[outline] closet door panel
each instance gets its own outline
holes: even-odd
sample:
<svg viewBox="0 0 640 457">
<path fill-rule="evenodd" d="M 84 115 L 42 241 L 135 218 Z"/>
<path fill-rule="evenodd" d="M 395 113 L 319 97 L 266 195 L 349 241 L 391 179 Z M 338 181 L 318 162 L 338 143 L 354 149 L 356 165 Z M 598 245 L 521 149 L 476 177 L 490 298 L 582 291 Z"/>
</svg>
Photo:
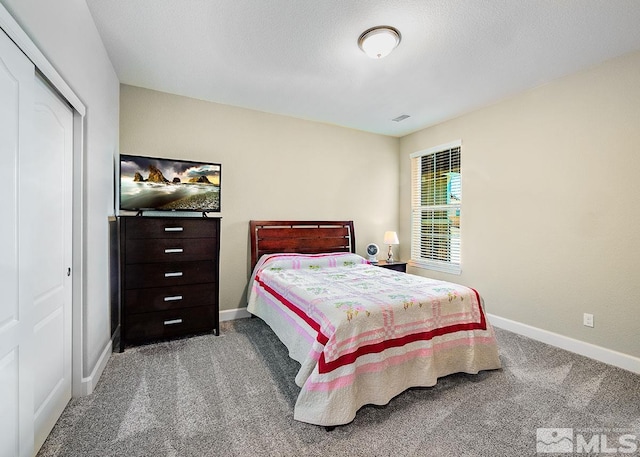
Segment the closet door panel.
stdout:
<svg viewBox="0 0 640 457">
<path fill-rule="evenodd" d="M 28 213 L 21 212 L 21 219 L 30 230 L 26 231 L 30 244 L 20 246 L 21 254 L 32 259 L 32 275 L 36 279 L 30 304 L 33 314 L 34 353 L 38 363 L 35 370 L 34 409 L 35 447 L 39 448 L 46 438 L 71 397 L 71 322 L 72 278 L 70 269 L 72 262 L 71 244 L 72 204 L 73 112 L 40 78 L 36 78 L 34 94 L 35 99 L 33 121 L 37 133 L 34 137 L 34 147 L 23 155 L 26 166 L 22 175 L 20 193 L 21 200 L 28 201 Z M 29 172 L 36 169 L 46 170 L 44 175 Z"/>
<path fill-rule="evenodd" d="M 2 409 L 0 416 L 0 455 L 30 456 L 34 453 L 33 402 L 33 372 L 34 358 L 33 354 L 32 321 L 22 299 L 29 291 L 28 266 L 20 256 L 19 247 L 22 235 L 20 220 L 20 179 L 21 153 L 30 147 L 29 141 L 32 131 L 34 66 L 0 29 L 0 121 L 0 213 L 2 217 L 0 224 L 0 320 L 0 402 Z"/>
<path fill-rule="evenodd" d="M 0 179 L 2 194 L 0 201 L 0 212 L 6 219 L 0 226 L 0 287 L 3 292 L 0 307 L 0 331 L 19 319 L 18 306 L 18 241 L 17 236 L 18 232 L 17 219 L 18 201 L 17 186 L 18 154 L 20 142 L 19 134 L 20 122 L 20 82 L 14 73 L 12 62 L 9 58 L 4 56 L 7 50 L 5 41 L 9 39 L 0 31 L 0 48 L 3 52 L 0 59 L 0 120 Z"/>
</svg>

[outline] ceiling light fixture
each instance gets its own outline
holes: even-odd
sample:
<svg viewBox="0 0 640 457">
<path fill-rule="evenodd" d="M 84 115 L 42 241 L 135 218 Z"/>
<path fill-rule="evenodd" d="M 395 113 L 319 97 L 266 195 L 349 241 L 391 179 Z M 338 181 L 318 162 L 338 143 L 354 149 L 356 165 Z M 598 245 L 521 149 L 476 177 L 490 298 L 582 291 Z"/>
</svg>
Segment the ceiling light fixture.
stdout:
<svg viewBox="0 0 640 457">
<path fill-rule="evenodd" d="M 389 54 L 397 47 L 401 40 L 401 36 L 399 31 L 393 27 L 387 26 L 376 26 L 364 31 L 360 36 L 358 40 L 358 45 L 366 55 L 372 58 L 377 59 L 383 58 Z"/>
</svg>

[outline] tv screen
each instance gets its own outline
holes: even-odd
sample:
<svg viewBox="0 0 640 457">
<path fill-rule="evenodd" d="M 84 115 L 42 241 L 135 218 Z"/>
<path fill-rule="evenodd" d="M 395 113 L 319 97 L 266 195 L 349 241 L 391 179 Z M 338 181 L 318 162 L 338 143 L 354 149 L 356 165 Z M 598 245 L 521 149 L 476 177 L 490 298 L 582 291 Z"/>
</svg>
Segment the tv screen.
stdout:
<svg viewBox="0 0 640 457">
<path fill-rule="evenodd" d="M 183 211 L 220 212 L 221 168 L 221 164 L 120 154 L 120 209 L 134 211 Z"/>
</svg>

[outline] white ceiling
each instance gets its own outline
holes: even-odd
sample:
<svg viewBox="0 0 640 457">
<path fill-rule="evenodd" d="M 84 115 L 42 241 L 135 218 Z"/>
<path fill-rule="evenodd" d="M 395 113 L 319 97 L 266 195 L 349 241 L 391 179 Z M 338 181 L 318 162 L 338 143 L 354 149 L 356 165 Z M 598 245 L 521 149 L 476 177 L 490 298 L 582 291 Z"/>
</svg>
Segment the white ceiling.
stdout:
<svg viewBox="0 0 640 457">
<path fill-rule="evenodd" d="M 401 136 L 628 52 L 640 49 L 640 1 L 634 0 L 86 0 L 121 83 L 201 99 L 343 126 L 388 135 Z M 392 54 L 381 60 L 370 59 L 358 48 L 357 39 L 365 29 L 378 25 L 392 25 L 402 33 L 402 42 Z M 411 116 L 400 123 L 390 120 L 404 113 Z"/>
</svg>

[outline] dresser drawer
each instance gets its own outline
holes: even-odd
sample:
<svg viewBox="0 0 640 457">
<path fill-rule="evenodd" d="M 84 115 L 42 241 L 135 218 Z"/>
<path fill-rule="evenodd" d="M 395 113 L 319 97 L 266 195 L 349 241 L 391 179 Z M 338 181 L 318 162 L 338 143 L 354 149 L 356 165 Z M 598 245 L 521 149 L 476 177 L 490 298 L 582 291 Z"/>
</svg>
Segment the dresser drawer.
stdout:
<svg viewBox="0 0 640 457">
<path fill-rule="evenodd" d="M 128 290 L 125 293 L 125 311 L 126 315 L 156 311 L 174 310 L 187 307 L 202 306 L 213 306 L 217 304 L 218 297 L 216 284 L 211 283 L 209 284 L 198 284 L 168 287 L 138 289 Z"/>
<path fill-rule="evenodd" d="M 214 329 L 216 325 L 216 316 L 217 310 L 212 307 L 195 307 L 149 313 L 137 314 L 125 316 L 125 338 L 129 341 L 139 341 L 166 338 L 198 332 L 210 331 Z"/>
<path fill-rule="evenodd" d="M 210 220 L 203 218 L 161 218 L 139 217 L 132 217 L 126 219 L 126 235 L 127 239 L 172 238 L 217 238 L 217 228 L 218 224 L 214 218 Z"/>
<path fill-rule="evenodd" d="M 152 262 L 185 261 L 190 261 L 211 259 L 217 255 L 217 240 L 213 238 L 201 238 L 155 239 L 128 239 L 126 242 L 126 256 L 125 263 L 129 264 L 133 263 Z"/>
<path fill-rule="evenodd" d="M 190 261 L 188 262 L 177 262 L 134 264 L 126 265 L 125 272 L 125 281 L 124 285 L 125 289 L 133 289 L 153 287 L 162 287 L 175 286 L 189 284 L 199 284 L 212 282 L 212 279 L 217 278 L 217 273 L 214 261 Z"/>
</svg>

